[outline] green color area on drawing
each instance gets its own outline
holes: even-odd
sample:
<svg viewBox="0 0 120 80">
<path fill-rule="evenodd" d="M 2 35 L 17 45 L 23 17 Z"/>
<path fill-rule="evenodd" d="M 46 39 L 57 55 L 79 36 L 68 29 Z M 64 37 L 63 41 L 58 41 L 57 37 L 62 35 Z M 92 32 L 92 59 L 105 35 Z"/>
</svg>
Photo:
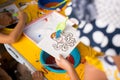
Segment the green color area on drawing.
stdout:
<svg viewBox="0 0 120 80">
<path fill-rule="evenodd" d="M 56 32 L 59 30 L 63 31 L 65 29 L 67 20 L 68 20 L 68 18 L 67 16 L 64 22 L 60 22 L 57 26 L 56 28 Z"/>
</svg>

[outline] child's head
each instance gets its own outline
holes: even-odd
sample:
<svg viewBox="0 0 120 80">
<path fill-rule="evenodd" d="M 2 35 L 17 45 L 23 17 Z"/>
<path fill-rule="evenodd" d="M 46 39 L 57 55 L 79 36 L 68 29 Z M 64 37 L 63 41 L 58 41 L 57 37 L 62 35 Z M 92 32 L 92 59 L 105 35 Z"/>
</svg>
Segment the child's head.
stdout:
<svg viewBox="0 0 120 80">
<path fill-rule="evenodd" d="M 12 14 L 8 12 L 1 12 L 0 15 L 0 25 L 3 26 L 7 26 L 13 23 L 13 21 Z"/>
</svg>

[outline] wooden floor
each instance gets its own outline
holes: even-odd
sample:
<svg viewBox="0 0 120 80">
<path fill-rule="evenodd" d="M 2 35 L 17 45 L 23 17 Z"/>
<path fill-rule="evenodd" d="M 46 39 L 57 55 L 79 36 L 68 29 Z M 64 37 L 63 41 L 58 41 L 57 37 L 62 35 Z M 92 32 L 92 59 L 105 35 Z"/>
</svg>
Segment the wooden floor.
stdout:
<svg viewBox="0 0 120 80">
<path fill-rule="evenodd" d="M 9 54 L 6 50 L 3 44 L 0 44 L 0 67 L 4 69 L 13 79 L 14 80 L 16 79 L 15 75 L 14 71 L 15 73 L 17 63 Z"/>
</svg>

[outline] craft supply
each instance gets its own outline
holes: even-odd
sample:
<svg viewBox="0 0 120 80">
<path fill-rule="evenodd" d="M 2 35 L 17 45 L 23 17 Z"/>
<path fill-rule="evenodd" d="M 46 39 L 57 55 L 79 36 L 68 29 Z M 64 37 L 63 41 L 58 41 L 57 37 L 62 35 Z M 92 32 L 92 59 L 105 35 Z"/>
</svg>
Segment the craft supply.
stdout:
<svg viewBox="0 0 120 80">
<path fill-rule="evenodd" d="M 50 7 L 52 8 L 54 8 L 58 7 L 67 2 L 67 0 L 65 0 L 61 2 L 55 6 Z"/>
<path fill-rule="evenodd" d="M 57 65 L 58 64 L 41 64 L 44 66 L 49 66 L 59 68 Z"/>
<path fill-rule="evenodd" d="M 58 24 L 56 28 L 56 38 L 59 38 L 62 31 L 65 29 L 67 20 L 68 20 L 68 17 L 66 17 L 65 21 Z"/>
<path fill-rule="evenodd" d="M 60 30 L 59 29 L 56 33 L 56 38 L 59 38 L 62 31 Z"/>
<path fill-rule="evenodd" d="M 39 8 L 50 10 L 56 10 L 57 8 L 61 8 L 60 9 L 65 6 L 65 5 L 67 1 L 68 0 L 38 0 L 38 4 Z"/>
<path fill-rule="evenodd" d="M 49 2 L 51 3 L 47 3 L 45 6 L 45 7 L 50 8 L 50 7 L 53 8 L 51 7 L 60 3 L 57 2 Z"/>
<path fill-rule="evenodd" d="M 65 21 L 62 22 L 57 25 L 56 30 L 56 31 L 60 30 L 63 31 L 65 29 L 67 20 L 68 20 L 68 17 L 66 17 Z"/>
<path fill-rule="evenodd" d="M 50 71 L 59 73 L 63 73 L 66 71 L 62 69 L 58 66 L 57 68 L 56 65 L 57 67 L 56 63 L 55 58 L 44 51 L 41 51 L 40 54 L 40 62 L 44 67 L 46 69 Z M 80 62 L 81 59 L 80 54 L 77 48 L 73 48 L 75 49 L 66 57 L 66 61 L 67 59 L 72 65 L 73 63 L 74 68 L 76 68 Z M 65 52 L 64 54 L 66 54 Z M 65 57 L 64 56 L 64 58 L 65 58 Z M 48 65 L 47 66 L 47 64 L 48 64 Z"/>
</svg>

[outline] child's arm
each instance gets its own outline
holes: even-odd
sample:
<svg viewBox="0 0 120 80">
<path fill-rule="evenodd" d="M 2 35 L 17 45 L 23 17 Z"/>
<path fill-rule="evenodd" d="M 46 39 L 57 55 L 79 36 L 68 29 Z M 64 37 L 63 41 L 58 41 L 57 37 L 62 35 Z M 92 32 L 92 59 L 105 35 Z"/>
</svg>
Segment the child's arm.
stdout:
<svg viewBox="0 0 120 80">
<path fill-rule="evenodd" d="M 57 60 L 56 61 L 57 65 L 65 70 L 66 70 L 70 77 L 70 80 L 80 80 L 78 75 L 75 70 L 72 64 L 61 56 L 60 55 L 60 60 L 55 59 Z"/>
<path fill-rule="evenodd" d="M 78 75 L 73 66 L 70 66 L 72 67 L 68 69 L 70 70 L 67 70 L 68 75 L 69 73 L 70 79 L 71 80 L 80 80 Z"/>
<path fill-rule="evenodd" d="M 98 69 L 94 66 L 86 62 L 85 65 L 84 78 L 84 80 L 107 80 L 107 78 L 104 72 Z M 98 62 L 98 64 L 99 64 L 99 63 Z"/>
<path fill-rule="evenodd" d="M 25 26 L 26 18 L 27 20 L 27 15 L 23 12 L 19 12 L 18 15 L 19 22 L 18 23 L 11 33 L 7 35 L 7 34 L 0 33 L 0 43 L 12 43 L 17 41 L 22 33 L 23 30 Z"/>
</svg>

